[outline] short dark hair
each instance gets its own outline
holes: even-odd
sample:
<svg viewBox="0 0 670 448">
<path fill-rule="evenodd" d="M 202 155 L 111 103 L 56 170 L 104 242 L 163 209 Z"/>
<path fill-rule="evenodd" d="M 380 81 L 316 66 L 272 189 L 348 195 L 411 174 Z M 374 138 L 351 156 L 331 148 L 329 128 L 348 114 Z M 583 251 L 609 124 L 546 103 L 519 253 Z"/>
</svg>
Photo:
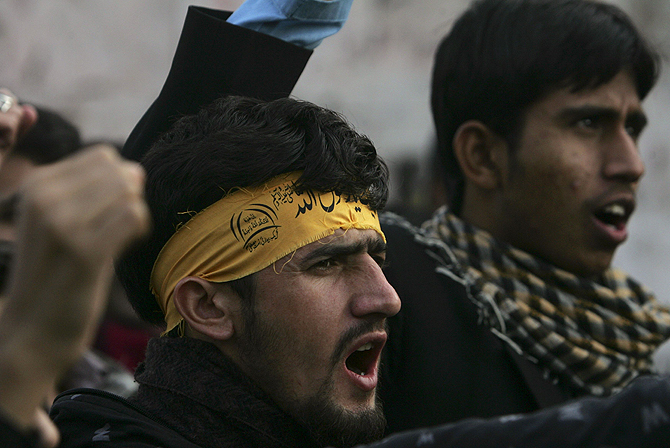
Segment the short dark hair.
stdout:
<svg viewBox="0 0 670 448">
<path fill-rule="evenodd" d="M 555 90 L 568 87 L 575 91 L 597 87 L 608 82 L 623 70 L 628 70 L 633 77 L 640 100 L 646 96 L 658 79 L 659 59 L 625 13 L 615 6 L 588 0 L 478 0 L 459 18 L 439 46 L 435 56 L 432 83 L 432 109 L 438 140 L 438 148 L 445 171 L 450 208 L 460 214 L 464 183 L 460 168 L 453 152 L 452 143 L 458 128 L 468 120 L 479 120 L 506 140 L 512 150 L 516 147 L 523 127 L 524 113 L 529 106 Z"/>
<path fill-rule="evenodd" d="M 37 121 L 31 129 L 17 141 L 15 147 L 10 155 L 18 155 L 26 158 L 37 165 L 42 165 L 56 162 L 80 150 L 82 146 L 80 134 L 76 126 L 59 114 L 46 108 L 37 106 L 38 117 Z"/>
<path fill-rule="evenodd" d="M 369 138 L 358 133 L 338 114 L 310 103 L 293 99 L 281 99 L 270 102 L 240 97 L 228 97 L 216 101 L 196 114 L 183 117 L 153 145 L 141 162 L 146 171 L 146 197 L 153 220 L 153 232 L 150 238 L 124 255 L 117 264 L 117 272 L 135 309 L 144 320 L 161 326 L 165 317 L 149 289 L 151 270 L 160 250 L 177 229 L 191 217 L 193 212 L 199 212 L 220 199 L 232 188 L 257 185 L 283 173 L 304 170 L 296 184 L 297 189 L 312 189 L 325 192 L 333 191 L 347 198 L 356 198 L 374 210 L 382 209 L 388 197 L 388 170 Z M 243 282 L 239 287 L 249 289 Z"/>
</svg>

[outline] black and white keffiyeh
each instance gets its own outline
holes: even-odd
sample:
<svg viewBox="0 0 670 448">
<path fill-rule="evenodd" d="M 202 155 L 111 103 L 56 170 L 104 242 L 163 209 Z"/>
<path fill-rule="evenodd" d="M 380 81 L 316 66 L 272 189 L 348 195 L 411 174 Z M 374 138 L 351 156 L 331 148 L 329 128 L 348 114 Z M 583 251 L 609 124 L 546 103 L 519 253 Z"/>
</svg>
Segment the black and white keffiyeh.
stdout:
<svg viewBox="0 0 670 448">
<path fill-rule="evenodd" d="M 531 255 L 493 238 L 490 234 L 462 221 L 444 207 L 422 226 L 427 235 L 443 241 L 452 252 L 470 288 L 471 298 L 479 308 L 481 316 L 493 332 L 548 371 L 549 375 L 577 391 L 599 396 L 606 396 L 621 389 L 637 376 L 651 371 L 651 355 L 658 346 L 670 336 L 670 310 L 659 304 L 648 290 L 619 270 L 609 268 L 599 279 L 585 279 L 555 267 Z"/>
</svg>

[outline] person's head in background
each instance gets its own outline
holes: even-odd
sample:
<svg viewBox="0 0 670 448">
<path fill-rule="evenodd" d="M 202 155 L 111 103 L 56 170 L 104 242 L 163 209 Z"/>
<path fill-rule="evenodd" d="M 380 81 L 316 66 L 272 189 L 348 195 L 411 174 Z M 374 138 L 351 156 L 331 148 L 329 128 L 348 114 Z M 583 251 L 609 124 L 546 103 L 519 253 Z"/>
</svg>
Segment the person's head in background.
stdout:
<svg viewBox="0 0 670 448">
<path fill-rule="evenodd" d="M 51 110 L 39 106 L 35 108 L 38 113 L 38 119 L 31 129 L 19 139 L 13 149 L 6 157 L 0 170 L 0 195 L 12 194 L 18 187 L 29 171 L 36 166 L 53 163 L 79 151 L 83 147 L 80 134 L 76 126 L 61 115 Z"/>
<path fill-rule="evenodd" d="M 6 155 L 0 168 L 0 198 L 7 198 L 17 192 L 25 178 L 38 166 L 53 163 L 79 151 L 82 147 L 80 134 L 76 126 L 59 114 L 47 108 L 36 106 L 37 119 L 34 125 L 23 135 L 19 138 L 10 152 Z M 13 207 L 9 204 L 0 211 L 0 291 L 4 286 L 8 267 L 11 261 L 13 242 L 15 240 Z"/>
<path fill-rule="evenodd" d="M 495 237 L 576 275 L 593 276 L 602 273 L 610 264 L 616 248 L 627 236 L 626 224 L 635 206 L 635 192 L 644 169 L 636 144 L 647 120 L 640 104 L 658 79 L 659 59 L 625 13 L 615 6 L 588 0 L 482 0 L 474 2 L 455 24 L 436 52 L 432 84 L 432 107 L 451 211 L 466 221 L 491 233 Z"/>
</svg>

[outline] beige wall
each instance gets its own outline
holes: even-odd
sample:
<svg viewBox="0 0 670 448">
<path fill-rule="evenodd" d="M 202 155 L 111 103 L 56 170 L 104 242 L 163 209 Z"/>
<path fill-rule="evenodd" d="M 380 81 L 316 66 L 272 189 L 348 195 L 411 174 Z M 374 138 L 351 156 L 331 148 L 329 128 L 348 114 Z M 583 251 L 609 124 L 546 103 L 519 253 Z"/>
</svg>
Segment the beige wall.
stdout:
<svg viewBox="0 0 670 448">
<path fill-rule="evenodd" d="M 0 84 L 9 86 L 25 99 L 49 106 L 62 112 L 81 127 L 85 137 L 123 140 L 158 92 L 166 75 L 188 4 L 192 3 L 225 9 L 235 8 L 242 0 L 197 1 L 173 0 L 1 0 L 0 10 Z M 343 30 L 319 47 L 295 91 L 295 95 L 344 113 L 358 129 L 371 137 L 383 155 L 393 164 L 403 159 L 414 158 L 421 163 L 432 137 L 432 125 L 428 106 L 429 82 L 432 53 L 438 41 L 467 2 L 460 0 L 356 0 L 349 21 Z M 632 237 L 618 253 L 615 263 L 632 272 L 652 287 L 664 301 L 670 302 L 670 211 L 667 204 L 670 191 L 670 158 L 667 116 L 670 99 L 667 74 L 646 103 L 651 123 L 640 144 L 649 168 L 641 191 L 638 211 L 632 222 Z M 670 45 L 670 3 L 666 0 L 617 1 L 629 12 L 667 55 Z"/>
</svg>

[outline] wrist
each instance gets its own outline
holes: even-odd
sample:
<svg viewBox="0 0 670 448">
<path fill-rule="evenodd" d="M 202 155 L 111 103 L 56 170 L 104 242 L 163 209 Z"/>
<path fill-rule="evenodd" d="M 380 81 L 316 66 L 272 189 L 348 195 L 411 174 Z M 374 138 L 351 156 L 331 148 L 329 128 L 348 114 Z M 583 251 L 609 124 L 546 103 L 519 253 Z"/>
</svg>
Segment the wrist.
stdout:
<svg viewBox="0 0 670 448">
<path fill-rule="evenodd" d="M 14 341 L 6 341 L 3 337 L 0 341 L 0 410 L 19 430 L 26 431 L 33 426 L 35 410 L 42 406 L 45 400 L 50 394 L 54 388 L 55 378 L 54 373 L 45 368 L 42 360 L 28 348 Z"/>
</svg>

